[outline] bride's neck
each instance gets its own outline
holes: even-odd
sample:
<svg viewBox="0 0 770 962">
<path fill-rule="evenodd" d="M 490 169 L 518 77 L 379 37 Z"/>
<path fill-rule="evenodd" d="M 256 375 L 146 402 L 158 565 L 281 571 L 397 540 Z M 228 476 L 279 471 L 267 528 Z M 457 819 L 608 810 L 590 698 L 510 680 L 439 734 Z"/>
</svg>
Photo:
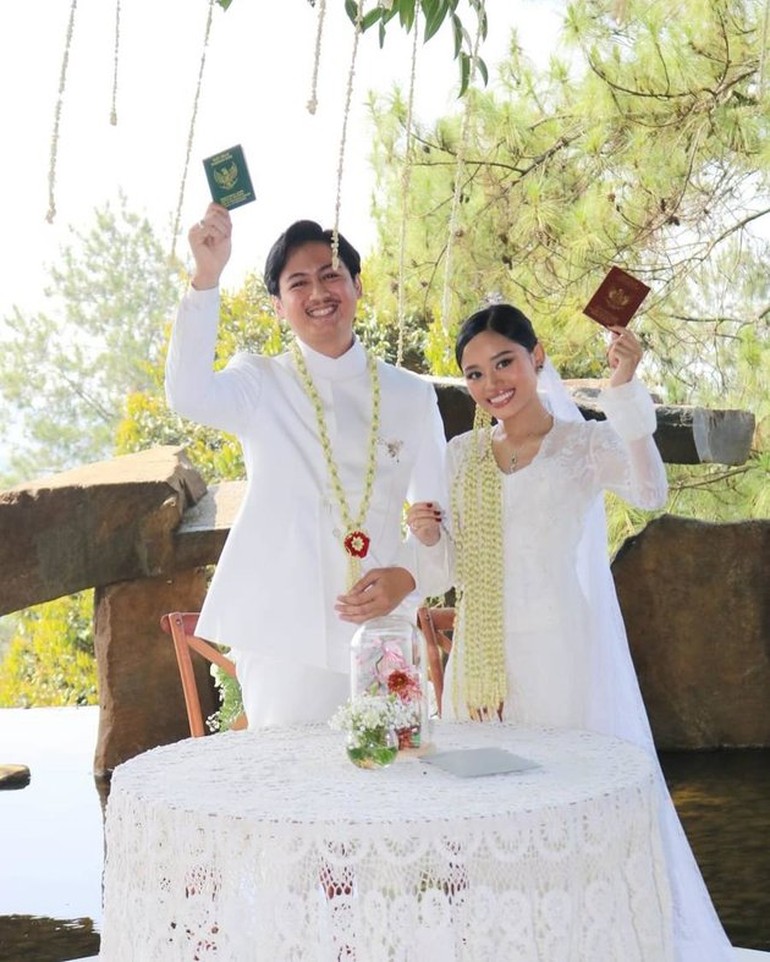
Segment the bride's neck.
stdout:
<svg viewBox="0 0 770 962">
<path fill-rule="evenodd" d="M 552 421 L 552 417 L 550 413 L 537 398 L 509 418 L 499 421 L 495 428 L 495 433 L 499 439 L 506 439 L 514 443 L 537 434 L 546 433 L 550 428 Z"/>
</svg>

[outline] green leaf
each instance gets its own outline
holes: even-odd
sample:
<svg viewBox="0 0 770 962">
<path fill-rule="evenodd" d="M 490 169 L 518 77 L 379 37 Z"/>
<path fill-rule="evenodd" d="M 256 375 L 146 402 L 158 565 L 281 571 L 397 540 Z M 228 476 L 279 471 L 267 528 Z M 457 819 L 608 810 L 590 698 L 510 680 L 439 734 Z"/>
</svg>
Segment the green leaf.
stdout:
<svg viewBox="0 0 770 962">
<path fill-rule="evenodd" d="M 231 4 L 232 0 L 217 0 L 217 2 L 223 10 L 227 10 Z"/>
<path fill-rule="evenodd" d="M 464 36 L 464 31 L 462 23 L 459 17 L 455 13 L 451 13 L 451 18 L 454 36 L 454 58 L 457 58 L 462 48 Z"/>
<path fill-rule="evenodd" d="M 427 4 L 423 4 L 426 19 L 424 33 L 424 41 L 426 42 L 430 40 L 440 28 L 445 19 L 448 12 L 447 3 L 442 0 L 437 0 L 439 1 L 432 5 L 432 9 L 428 13 Z"/>
<path fill-rule="evenodd" d="M 485 40 L 488 33 L 488 19 L 484 0 L 470 0 L 471 5 L 476 12 L 479 34 L 481 40 Z"/>
<path fill-rule="evenodd" d="M 400 0 L 400 2 L 394 4 L 389 13 L 390 17 L 396 14 L 396 9 L 398 9 L 399 18 L 402 26 L 408 33 L 414 25 L 416 4 L 415 0 Z"/>
<path fill-rule="evenodd" d="M 381 20 L 383 12 L 383 8 L 377 6 L 362 17 L 361 29 L 363 33 L 376 23 Z"/>
<path fill-rule="evenodd" d="M 461 79 L 458 97 L 462 97 L 466 93 L 469 84 L 470 76 L 471 57 L 466 52 L 460 52 L 460 73 Z"/>
</svg>

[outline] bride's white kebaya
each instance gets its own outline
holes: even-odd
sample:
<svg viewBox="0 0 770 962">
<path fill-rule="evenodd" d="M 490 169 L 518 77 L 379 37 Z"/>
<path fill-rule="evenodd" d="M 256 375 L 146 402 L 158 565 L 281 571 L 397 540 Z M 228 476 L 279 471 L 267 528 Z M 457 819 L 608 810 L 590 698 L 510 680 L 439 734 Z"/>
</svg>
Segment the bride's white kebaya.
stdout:
<svg viewBox="0 0 770 962">
<path fill-rule="evenodd" d="M 609 566 L 602 496 L 607 489 L 646 511 L 663 507 L 668 492 L 665 470 L 653 438 L 657 418 L 649 393 L 635 375 L 643 351 L 631 330 L 613 328 L 608 353 L 610 379 L 597 401 L 608 419 L 585 421 L 561 383 L 525 315 L 512 305 L 496 304 L 472 316 L 460 327 L 455 356 L 477 408 L 478 422 L 474 430 L 451 440 L 446 460 L 451 503 L 438 510 L 435 501 L 412 506 L 407 520 L 419 543 L 419 580 L 433 596 L 456 585 L 457 617 L 442 706 L 443 716 L 593 730 L 627 739 L 646 748 L 655 759 L 661 802 L 661 826 L 674 901 L 677 962 L 729 962 L 733 953 L 714 910 L 665 785 L 631 658 Z"/>
</svg>

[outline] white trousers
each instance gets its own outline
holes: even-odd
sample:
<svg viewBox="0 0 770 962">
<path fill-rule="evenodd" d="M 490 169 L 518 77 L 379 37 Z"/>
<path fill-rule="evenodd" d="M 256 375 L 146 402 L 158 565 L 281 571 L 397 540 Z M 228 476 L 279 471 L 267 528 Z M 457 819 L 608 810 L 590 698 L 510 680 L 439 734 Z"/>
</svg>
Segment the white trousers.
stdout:
<svg viewBox="0 0 770 962">
<path fill-rule="evenodd" d="M 269 658 L 255 652 L 234 649 L 228 654 L 235 662 L 237 676 L 241 689 L 249 729 L 286 725 L 327 722 L 337 708 L 349 698 L 349 674 L 307 665 L 296 665 L 283 660 Z"/>
</svg>

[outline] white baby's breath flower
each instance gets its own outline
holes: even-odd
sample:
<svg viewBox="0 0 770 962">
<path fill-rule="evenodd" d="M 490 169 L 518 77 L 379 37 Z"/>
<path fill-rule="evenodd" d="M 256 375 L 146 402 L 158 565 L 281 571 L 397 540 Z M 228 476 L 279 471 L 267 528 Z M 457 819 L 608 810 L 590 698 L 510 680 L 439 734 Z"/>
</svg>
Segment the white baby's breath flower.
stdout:
<svg viewBox="0 0 770 962">
<path fill-rule="evenodd" d="M 339 707 L 329 721 L 330 727 L 336 730 L 358 733 L 385 728 L 401 729 L 414 725 L 418 719 L 414 705 L 405 702 L 391 694 L 377 694 L 363 693 Z"/>
</svg>

